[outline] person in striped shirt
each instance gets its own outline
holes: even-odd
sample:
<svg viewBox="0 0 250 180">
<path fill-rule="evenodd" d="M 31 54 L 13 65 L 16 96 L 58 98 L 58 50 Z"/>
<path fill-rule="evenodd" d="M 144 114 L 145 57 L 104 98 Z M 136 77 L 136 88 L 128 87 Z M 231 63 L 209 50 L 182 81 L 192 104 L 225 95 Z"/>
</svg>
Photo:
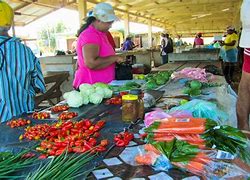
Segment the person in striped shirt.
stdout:
<svg viewBox="0 0 250 180">
<path fill-rule="evenodd" d="M 30 48 L 21 43 L 19 39 L 15 37 L 9 37 L 8 32 L 13 22 L 14 14 L 12 8 L 6 3 L 0 0 L 0 122 L 4 122 L 9 120 L 15 116 L 18 116 L 26 112 L 34 110 L 34 97 L 37 92 L 45 93 L 45 86 L 43 77 L 39 61 L 32 52 Z"/>
</svg>

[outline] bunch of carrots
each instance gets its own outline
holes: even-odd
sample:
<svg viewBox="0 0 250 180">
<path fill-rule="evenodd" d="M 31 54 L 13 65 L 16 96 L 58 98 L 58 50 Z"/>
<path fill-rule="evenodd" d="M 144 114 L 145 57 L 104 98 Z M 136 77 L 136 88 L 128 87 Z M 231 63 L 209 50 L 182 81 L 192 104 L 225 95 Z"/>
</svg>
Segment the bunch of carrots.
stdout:
<svg viewBox="0 0 250 180">
<path fill-rule="evenodd" d="M 216 125 L 217 124 L 213 121 L 201 118 L 169 118 L 154 122 L 151 126 L 146 129 L 146 131 L 148 134 L 147 138 L 149 142 L 153 141 L 154 142 L 169 142 L 176 138 L 176 139 L 188 142 L 189 144 L 198 146 L 200 148 L 205 148 L 205 142 L 201 137 L 200 135 L 204 133 L 207 129 L 212 127 Z"/>
</svg>

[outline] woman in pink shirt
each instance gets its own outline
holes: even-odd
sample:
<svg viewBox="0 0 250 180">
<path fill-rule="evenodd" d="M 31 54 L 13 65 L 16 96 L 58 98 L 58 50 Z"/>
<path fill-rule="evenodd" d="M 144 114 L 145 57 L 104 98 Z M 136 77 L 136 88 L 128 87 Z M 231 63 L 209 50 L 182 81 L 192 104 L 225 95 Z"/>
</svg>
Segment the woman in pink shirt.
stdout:
<svg viewBox="0 0 250 180">
<path fill-rule="evenodd" d="M 110 83 L 115 77 L 115 62 L 119 63 L 124 61 L 123 57 L 116 56 L 113 48 L 109 42 L 106 33 L 110 28 L 112 24 L 117 18 L 111 5 L 107 3 L 100 3 L 95 6 L 91 15 L 87 19 L 85 24 L 81 27 L 78 33 L 77 49 L 78 61 L 77 60 L 78 68 L 76 71 L 75 76 L 73 83 L 73 87 L 77 89 L 82 83 L 86 83 L 93 84 L 97 82 Z"/>
<path fill-rule="evenodd" d="M 203 39 L 202 38 L 201 39 L 202 35 L 201 33 L 197 33 L 197 34 L 194 40 L 193 48 L 199 48 L 203 47 L 204 43 Z"/>
</svg>

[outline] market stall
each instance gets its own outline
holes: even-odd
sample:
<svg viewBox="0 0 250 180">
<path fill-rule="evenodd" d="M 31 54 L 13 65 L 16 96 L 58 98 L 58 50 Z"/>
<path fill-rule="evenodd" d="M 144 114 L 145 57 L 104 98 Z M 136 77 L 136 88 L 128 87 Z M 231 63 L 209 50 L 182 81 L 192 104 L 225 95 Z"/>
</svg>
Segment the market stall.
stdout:
<svg viewBox="0 0 250 180">
<path fill-rule="evenodd" d="M 50 169 L 48 165 L 52 161 L 51 157 L 55 156 L 62 159 L 58 162 L 65 164 L 62 157 L 65 150 L 69 150 L 69 158 L 72 154 L 83 161 L 85 152 L 93 147 L 98 147 L 94 152 L 99 152 L 93 156 L 88 156 L 91 160 L 79 165 L 83 167 L 68 174 L 72 177 L 88 177 L 88 179 L 114 178 L 119 179 L 141 178 L 148 179 L 182 179 L 187 177 L 198 178 L 224 177 L 245 178 L 249 177 L 249 159 L 247 139 L 242 133 L 235 128 L 236 122 L 234 107 L 236 97 L 233 91 L 225 82 L 223 77 L 211 75 L 203 69 L 187 67 L 178 63 L 169 71 L 161 71 L 149 74 L 142 80 L 126 81 L 115 86 L 99 84 L 93 86 L 84 85 L 79 88 L 80 92 L 72 91 L 64 95 L 65 101 L 60 102 L 57 106 L 52 106 L 40 112 L 23 115 L 22 119 L 0 124 L 0 145 L 1 152 L 11 151 L 16 154 L 24 149 L 35 154 L 31 161 L 35 163 L 27 168 L 9 170 L 11 174 L 0 174 L 0 177 L 10 177 L 14 175 L 24 180 L 29 172 L 29 177 L 34 177 L 35 170 L 42 167 Z M 127 92 L 133 93 L 133 89 L 144 89 L 145 118 L 133 119 L 136 121 L 124 121 L 124 111 L 125 107 L 121 108 L 122 98 Z M 58 177 L 49 170 L 40 170 L 44 177 Z M 206 126 L 206 130 L 198 128 L 196 132 L 196 124 L 202 127 L 209 122 L 211 127 Z M 156 128 L 158 123 L 165 123 L 166 129 Z M 72 144 L 65 142 L 74 133 L 78 134 L 71 140 Z M 135 115 L 133 110 L 127 109 L 126 115 Z M 207 152 L 206 156 L 198 157 L 198 153 Z M 174 122 L 186 123 L 185 127 L 178 125 Z M 84 139 L 83 133 L 88 133 L 88 139 Z M 36 160 L 38 156 L 47 159 L 43 160 Z M 166 122 L 174 120 L 170 127 Z M 188 136 L 179 133 L 188 132 Z M 168 153 L 176 154 L 175 158 Z M 185 166 L 191 163 L 196 166 Z M 219 141 L 218 137 L 226 139 Z M 179 148 L 181 152 L 173 151 Z M 168 132 L 163 136 L 157 135 Z M 159 110 L 153 110 L 155 106 Z M 210 145 L 207 140 L 211 140 Z M 103 96 L 99 97 L 102 92 Z"/>
</svg>

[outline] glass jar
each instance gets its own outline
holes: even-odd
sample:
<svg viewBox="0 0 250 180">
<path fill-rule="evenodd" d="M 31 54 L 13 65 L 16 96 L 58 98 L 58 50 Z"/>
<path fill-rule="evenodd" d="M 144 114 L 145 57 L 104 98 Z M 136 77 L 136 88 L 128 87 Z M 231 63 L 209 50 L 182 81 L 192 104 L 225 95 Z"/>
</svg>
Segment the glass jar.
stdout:
<svg viewBox="0 0 250 180">
<path fill-rule="evenodd" d="M 129 94 L 127 95 L 123 95 L 122 98 L 122 120 L 127 122 L 136 121 L 138 116 L 138 97 L 137 95 L 133 95 Z"/>
<path fill-rule="evenodd" d="M 144 94 L 142 90 L 140 89 L 132 89 L 134 90 L 130 90 L 130 94 L 137 95 L 138 97 L 138 117 L 136 118 L 140 119 L 144 119 L 144 99 L 143 101 Z"/>
</svg>

